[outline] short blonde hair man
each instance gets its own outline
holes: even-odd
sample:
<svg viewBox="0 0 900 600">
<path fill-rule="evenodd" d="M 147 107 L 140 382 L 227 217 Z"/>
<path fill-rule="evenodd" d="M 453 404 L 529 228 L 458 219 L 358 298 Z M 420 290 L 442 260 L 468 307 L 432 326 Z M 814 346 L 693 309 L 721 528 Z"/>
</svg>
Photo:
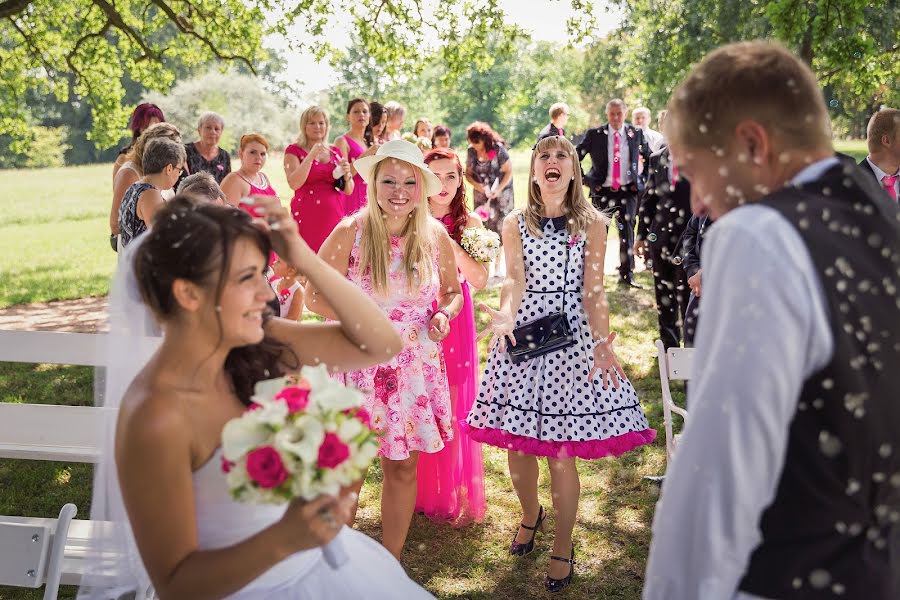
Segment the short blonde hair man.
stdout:
<svg viewBox="0 0 900 600">
<path fill-rule="evenodd" d="M 563 102 L 559 102 L 552 104 L 549 110 L 549 116 L 552 122 L 560 116 L 564 114 L 568 114 L 570 110 L 569 106 Z"/>
<path fill-rule="evenodd" d="M 726 45 L 705 56 L 670 98 L 665 126 L 675 164 L 703 199 L 716 223 L 704 238 L 702 296 L 695 354 L 703 369 L 690 386 L 687 402 L 692 419 L 666 472 L 666 489 L 656 509 L 642 600 L 723 599 L 900 598 L 894 516 L 900 512 L 896 473 L 900 473 L 900 408 L 899 331 L 895 290 L 900 289 L 900 212 L 856 166 L 839 160 L 833 152 L 825 100 L 808 65 L 779 44 L 759 40 Z"/>
</svg>

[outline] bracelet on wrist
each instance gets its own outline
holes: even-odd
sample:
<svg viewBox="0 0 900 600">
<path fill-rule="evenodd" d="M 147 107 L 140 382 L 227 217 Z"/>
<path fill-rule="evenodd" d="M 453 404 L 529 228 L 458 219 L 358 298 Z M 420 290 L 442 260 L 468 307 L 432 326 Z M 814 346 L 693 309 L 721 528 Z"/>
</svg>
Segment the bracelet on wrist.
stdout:
<svg viewBox="0 0 900 600">
<path fill-rule="evenodd" d="M 452 318 L 448 311 L 445 309 L 441 308 L 433 312 L 432 318 L 438 314 L 443 314 L 448 320 L 448 321 L 452 320 Z"/>
</svg>

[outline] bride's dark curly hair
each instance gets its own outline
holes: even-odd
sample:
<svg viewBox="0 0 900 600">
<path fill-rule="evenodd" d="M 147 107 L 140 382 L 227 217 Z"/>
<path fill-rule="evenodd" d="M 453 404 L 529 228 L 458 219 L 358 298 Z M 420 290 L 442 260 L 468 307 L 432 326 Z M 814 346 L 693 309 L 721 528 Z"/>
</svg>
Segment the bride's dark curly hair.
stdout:
<svg viewBox="0 0 900 600">
<path fill-rule="evenodd" d="M 218 306 L 227 277 L 235 245 L 239 239 L 248 239 L 256 245 L 265 257 L 269 256 L 271 246 L 266 235 L 252 225 L 249 215 L 236 208 L 197 202 L 185 196 L 176 196 L 155 214 L 153 226 L 134 254 L 134 272 L 144 302 L 161 321 L 168 321 L 177 313 L 178 305 L 173 293 L 173 283 L 179 278 L 203 287 L 215 289 L 215 301 Z M 249 406 L 255 383 L 259 380 L 281 376 L 287 371 L 299 369 L 299 361 L 290 348 L 266 335 L 260 343 L 231 349 L 226 359 L 225 369 L 241 402 Z M 264 323 L 273 316 L 269 308 L 263 314 Z M 221 337 L 222 333 L 221 316 L 217 313 Z"/>
</svg>

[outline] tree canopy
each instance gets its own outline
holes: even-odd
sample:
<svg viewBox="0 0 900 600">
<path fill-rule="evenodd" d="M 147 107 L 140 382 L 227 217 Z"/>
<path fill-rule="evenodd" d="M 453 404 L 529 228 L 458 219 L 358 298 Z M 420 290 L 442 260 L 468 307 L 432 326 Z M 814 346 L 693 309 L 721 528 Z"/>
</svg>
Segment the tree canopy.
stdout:
<svg viewBox="0 0 900 600">
<path fill-rule="evenodd" d="M 262 47 L 267 34 L 285 34 L 295 48 L 305 48 L 336 66 L 343 80 L 328 94 L 327 105 L 343 114 L 342 101 L 356 95 L 407 102 L 413 114 L 425 114 L 459 127 L 475 119 L 489 120 L 512 141 L 524 142 L 544 116 L 549 101 L 566 100 L 576 112 L 570 130 L 587 124 L 588 113 L 595 121 L 607 99 L 615 95 L 659 109 L 687 70 L 709 50 L 728 41 L 766 37 L 781 40 L 811 65 L 825 89 L 832 115 L 842 133 L 862 134 L 866 116 L 882 104 L 897 106 L 900 99 L 900 13 L 897 0 L 608 0 L 626 15 L 621 25 L 605 36 L 596 35 L 595 0 L 547 0 L 552 5 L 568 1 L 578 16 L 568 21 L 569 45 L 531 42 L 527 33 L 512 25 L 497 0 L 214 0 L 0 0 L 0 146 L 20 155 L 35 146 L 48 147 L 62 121 L 76 122 L 98 148 L 108 148 L 121 139 L 134 100 L 150 93 L 168 94 L 177 82 L 206 73 L 210 66 L 254 74 L 278 69 L 278 59 Z M 348 48 L 337 48 L 328 38 L 329 22 L 349 22 L 352 42 Z M 68 141 L 85 160 L 98 158 L 70 137 Z"/>
</svg>

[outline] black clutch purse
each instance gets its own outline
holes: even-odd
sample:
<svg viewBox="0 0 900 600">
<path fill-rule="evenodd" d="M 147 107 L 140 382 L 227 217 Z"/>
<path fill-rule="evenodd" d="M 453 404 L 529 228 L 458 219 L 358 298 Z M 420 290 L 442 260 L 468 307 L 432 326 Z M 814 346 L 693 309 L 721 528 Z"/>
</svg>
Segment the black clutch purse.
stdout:
<svg viewBox="0 0 900 600">
<path fill-rule="evenodd" d="M 575 344 L 575 340 L 565 312 L 565 305 L 566 281 L 568 272 L 569 250 L 567 245 L 562 298 L 562 310 L 557 313 L 550 314 L 515 328 L 512 333 L 517 343 L 507 350 L 514 365 L 543 355 L 567 348 Z"/>
</svg>

